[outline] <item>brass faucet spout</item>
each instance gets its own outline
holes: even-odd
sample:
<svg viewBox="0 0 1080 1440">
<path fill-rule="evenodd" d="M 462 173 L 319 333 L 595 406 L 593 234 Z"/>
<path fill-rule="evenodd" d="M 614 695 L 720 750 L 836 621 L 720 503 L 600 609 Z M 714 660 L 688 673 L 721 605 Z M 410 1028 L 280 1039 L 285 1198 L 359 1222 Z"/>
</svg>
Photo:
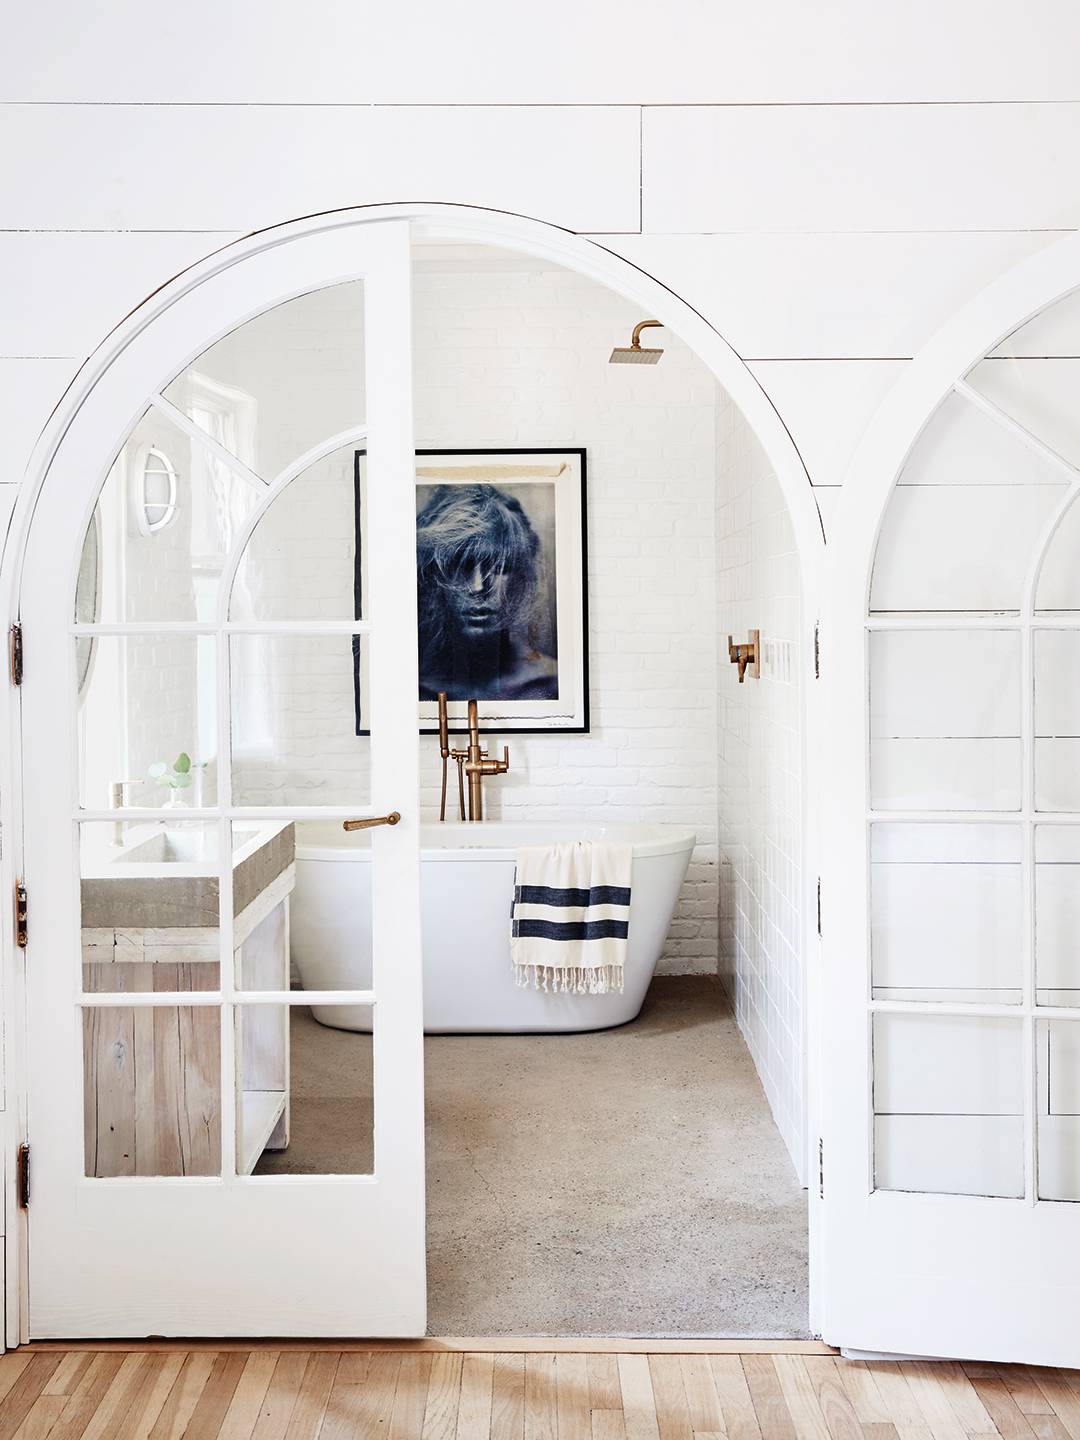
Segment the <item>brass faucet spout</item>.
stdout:
<svg viewBox="0 0 1080 1440">
<path fill-rule="evenodd" d="M 484 776 L 505 773 L 509 768 L 508 747 L 504 747 L 504 756 L 502 760 L 490 759 L 481 748 L 477 704 L 476 699 L 469 699 L 468 704 L 469 744 L 463 770 L 468 778 L 469 821 L 481 821 L 483 816 L 482 781 Z"/>
</svg>

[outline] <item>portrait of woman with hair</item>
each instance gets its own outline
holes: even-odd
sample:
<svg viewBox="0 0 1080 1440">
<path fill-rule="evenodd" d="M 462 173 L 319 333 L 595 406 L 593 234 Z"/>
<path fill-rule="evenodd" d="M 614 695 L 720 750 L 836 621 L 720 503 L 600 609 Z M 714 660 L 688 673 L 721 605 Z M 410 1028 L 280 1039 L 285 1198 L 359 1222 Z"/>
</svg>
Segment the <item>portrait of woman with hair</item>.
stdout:
<svg viewBox="0 0 1080 1440">
<path fill-rule="evenodd" d="M 450 700 L 557 700 L 559 688 L 554 619 L 553 579 L 544 563 L 540 539 L 518 496 L 489 484 L 458 483 L 423 487 L 418 491 L 417 540 L 420 700 L 434 700 L 443 689 Z"/>
</svg>

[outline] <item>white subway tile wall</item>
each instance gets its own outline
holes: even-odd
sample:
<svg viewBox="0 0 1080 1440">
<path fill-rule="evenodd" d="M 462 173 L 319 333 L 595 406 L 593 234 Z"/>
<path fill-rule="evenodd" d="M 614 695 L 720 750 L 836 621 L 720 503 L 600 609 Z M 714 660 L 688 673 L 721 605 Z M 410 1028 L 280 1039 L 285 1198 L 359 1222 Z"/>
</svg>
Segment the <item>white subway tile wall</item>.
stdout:
<svg viewBox="0 0 1080 1440">
<path fill-rule="evenodd" d="M 799 612 L 799 579 L 794 537 L 778 482 L 748 424 L 733 403 L 718 388 L 716 404 L 716 545 L 718 642 L 717 735 L 720 844 L 720 971 L 778 1124 L 801 1177 L 805 1180 L 803 979 L 800 965 L 802 921 Z M 759 629 L 763 654 L 762 678 L 741 683 L 727 653 L 728 634 L 744 642 L 749 629 Z"/>
</svg>

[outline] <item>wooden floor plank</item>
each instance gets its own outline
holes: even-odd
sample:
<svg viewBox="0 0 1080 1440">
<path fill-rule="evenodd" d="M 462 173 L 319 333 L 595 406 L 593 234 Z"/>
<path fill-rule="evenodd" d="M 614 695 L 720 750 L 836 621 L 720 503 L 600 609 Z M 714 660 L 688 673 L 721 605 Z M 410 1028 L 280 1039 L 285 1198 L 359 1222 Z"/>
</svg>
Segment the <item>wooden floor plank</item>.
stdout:
<svg viewBox="0 0 1080 1440">
<path fill-rule="evenodd" d="M 1080 1440 L 1080 1371 L 954 1362 L 852 1362 L 829 1355 L 601 1352 L 365 1350 L 162 1350 L 98 1351 L 81 1347 L 0 1356 L 0 1440 Z"/>
<path fill-rule="evenodd" d="M 185 1355 L 180 1371 L 150 1432 L 149 1440 L 181 1440 L 219 1357 L 211 1352 Z"/>
<path fill-rule="evenodd" d="M 124 1356 L 117 1354 L 99 1354 L 93 1356 L 75 1389 L 66 1399 L 64 1410 L 50 1434 L 50 1440 L 78 1440 L 85 1432 L 99 1405 L 123 1362 Z"/>
<path fill-rule="evenodd" d="M 455 1440 L 463 1357 L 458 1353 L 433 1354 L 422 1431 L 422 1440 Z"/>
<path fill-rule="evenodd" d="M 725 1424 L 709 1359 L 704 1356 L 682 1356 L 679 1361 L 691 1426 L 695 1436 L 707 1434 L 726 1434 Z"/>
<path fill-rule="evenodd" d="M 488 1354 L 476 1355 L 467 1355 L 463 1358 L 457 1431 L 457 1440 L 488 1440 L 491 1424 L 494 1357 Z"/>
<path fill-rule="evenodd" d="M 7 1393 L 0 1402 L 0 1440 L 11 1440 L 58 1367 L 62 1356 L 55 1354 L 49 1357 L 43 1355 L 35 1356 L 31 1363 L 19 1372 Z M 52 1363 L 48 1365 L 44 1363 L 48 1358 Z"/>
<path fill-rule="evenodd" d="M 863 1440 L 861 1424 L 841 1379 L 836 1360 L 830 1357 L 800 1357 L 814 1390 L 829 1433 L 833 1440 Z"/>
<path fill-rule="evenodd" d="M 256 1425 L 275 1369 L 280 1356 L 276 1351 L 250 1353 L 215 1440 L 250 1440 Z"/>
<path fill-rule="evenodd" d="M 150 1355 L 150 1363 L 143 1372 L 141 1382 L 133 1395 L 126 1415 L 114 1434 L 114 1440 L 147 1440 L 182 1368 L 184 1356 L 170 1355 Z"/>
<path fill-rule="evenodd" d="M 77 1387 L 93 1357 L 89 1351 L 73 1351 L 64 1355 L 57 1369 L 41 1392 L 46 1395 L 70 1395 Z"/>
<path fill-rule="evenodd" d="M 900 1440 L 933 1440 L 931 1429 L 908 1384 L 903 1367 L 895 1362 L 875 1362 L 869 1363 L 868 1368 L 875 1381 L 884 1406 Z"/>
<path fill-rule="evenodd" d="M 317 1431 L 320 1440 L 387 1440 L 393 1411 L 393 1403 L 402 1357 L 400 1353 L 389 1352 L 372 1355 L 363 1384 L 353 1384 L 341 1377 L 350 1373 L 346 1367 L 339 1366 L 327 1402 L 321 1428 Z"/>
<path fill-rule="evenodd" d="M 67 1402 L 67 1397 L 60 1395 L 49 1395 L 42 1393 L 35 1401 L 26 1417 L 15 1433 L 14 1440 L 46 1440 L 59 1418 Z"/>
<path fill-rule="evenodd" d="M 1035 1435 L 1041 1440 L 1070 1440 L 1069 1432 L 1055 1414 L 1034 1414 L 1026 1417 Z"/>
<path fill-rule="evenodd" d="M 799 1440 L 830 1440 L 829 1432 L 815 1388 L 805 1367 L 803 1356 L 775 1356 L 774 1366 Z"/>
<path fill-rule="evenodd" d="M 693 1440 L 693 1430 L 679 1356 L 654 1355 L 649 1357 L 649 1362 L 660 1440 Z"/>
<path fill-rule="evenodd" d="M 619 1409 L 597 1407 L 590 1410 L 590 1428 L 591 1440 L 626 1440 L 626 1431 L 623 1411 Z"/>
<path fill-rule="evenodd" d="M 714 1355 L 709 1358 L 726 1431 L 730 1440 L 761 1440 L 760 1429 L 742 1363 L 738 1356 Z"/>
<path fill-rule="evenodd" d="M 582 1354 L 563 1354 L 555 1356 L 558 1433 L 559 1440 L 591 1440 L 591 1420 L 589 1391 L 588 1357 Z"/>
<path fill-rule="evenodd" d="M 618 1356 L 618 1363 L 624 1423 L 628 1440 L 660 1440 L 649 1362 L 647 1356 L 624 1352 Z"/>
<path fill-rule="evenodd" d="M 774 1357 L 767 1355 L 747 1355 L 742 1358 L 742 1366 L 763 1440 L 797 1440 L 796 1433 L 773 1362 Z"/>
<path fill-rule="evenodd" d="M 184 1440 L 216 1440 L 225 1416 L 249 1358 L 245 1353 L 223 1353 L 218 1356 L 194 1409 L 186 1429 L 182 1432 Z"/>
<path fill-rule="evenodd" d="M 864 1435 L 867 1440 L 898 1440 L 896 1428 L 891 1422 L 877 1423 L 861 1422 Z"/>
<path fill-rule="evenodd" d="M 252 1440 L 284 1440 L 299 1394 L 310 1356 L 303 1352 L 292 1352 L 279 1355 L 252 1435 Z"/>
<path fill-rule="evenodd" d="M 24 1349 L 0 1354 L 0 1404 L 4 1400 L 29 1365 L 33 1357 L 32 1353 Z"/>
<path fill-rule="evenodd" d="M 903 1366 L 904 1375 L 935 1440 L 965 1440 L 965 1431 L 950 1400 L 947 1387 L 950 1379 L 943 1364 L 924 1362 L 910 1362 Z"/>
<path fill-rule="evenodd" d="M 835 1361 L 838 1375 L 851 1402 L 856 1416 L 865 1431 L 867 1424 L 891 1424 L 889 1416 L 876 1382 L 875 1376 L 865 1361 L 852 1361 L 842 1359 Z"/>
<path fill-rule="evenodd" d="M 818 1340 L 767 1340 L 719 1339 L 714 1337 L 642 1338 L 522 1336 L 452 1337 L 427 1337 L 411 1338 L 342 1339 L 338 1337 L 290 1337 L 239 1339 L 234 1337 L 162 1339 L 31 1341 L 19 1347 L 18 1354 L 66 1352 L 73 1348 L 94 1352 L 119 1351 L 125 1354 L 137 1351 L 194 1353 L 201 1350 L 223 1353 L 240 1350 L 246 1354 L 258 1350 L 348 1353 L 391 1351 L 454 1351 L 462 1353 L 566 1353 L 767 1354 L 787 1353 L 839 1356 L 839 1350 Z"/>
<path fill-rule="evenodd" d="M 1053 1409 L 1026 1367 L 1021 1365 L 1010 1365 L 1002 1364 L 994 1367 L 996 1374 L 987 1378 L 999 1378 L 1004 1382 L 1021 1413 L 1028 1415 L 1053 1415 Z"/>
<path fill-rule="evenodd" d="M 949 1403 L 965 1433 L 971 1435 L 994 1435 L 996 1426 L 961 1364 L 954 1361 L 939 1361 L 933 1366 Z"/>
<path fill-rule="evenodd" d="M 1030 1372 L 1044 1396 L 1051 1406 L 1055 1415 L 1064 1426 L 1073 1440 L 1080 1440 L 1080 1400 L 1069 1384 L 1062 1378 L 1060 1373 L 1041 1367 L 1032 1367 Z"/>
<path fill-rule="evenodd" d="M 555 1368 L 556 1356 L 554 1352 L 527 1354 L 525 1361 L 525 1401 L 524 1434 L 525 1440 L 557 1440 L 558 1434 L 557 1403 L 557 1388 Z"/>
<path fill-rule="evenodd" d="M 153 1373 L 151 1367 L 157 1357 L 147 1354 L 131 1354 L 125 1358 L 82 1434 L 81 1440 L 111 1440 L 121 1431 L 131 1406 L 144 1394 L 144 1386 Z"/>
<path fill-rule="evenodd" d="M 422 1440 L 422 1435 L 429 1382 L 433 1356 L 428 1353 L 402 1354 L 394 1398 L 390 1429 L 390 1440 Z"/>
<path fill-rule="evenodd" d="M 321 1429 L 332 1388 L 341 1359 L 340 1352 L 320 1352 L 310 1356 L 297 1400 L 286 1433 L 286 1440 L 315 1440 Z"/>
<path fill-rule="evenodd" d="M 622 1403 L 618 1362 L 618 1356 L 611 1354 L 588 1354 L 587 1359 L 589 1386 L 589 1402 L 590 1410 L 621 1411 Z"/>
<path fill-rule="evenodd" d="M 493 1358 L 493 1376 L 491 1440 L 524 1440 L 525 1386 L 525 1355 L 496 1354 Z"/>
<path fill-rule="evenodd" d="M 1003 1440 L 1030 1440 L 1034 1433 L 1029 1422 L 1017 1405 L 1004 1380 L 1000 1378 L 978 1378 L 968 1379 Z"/>
</svg>

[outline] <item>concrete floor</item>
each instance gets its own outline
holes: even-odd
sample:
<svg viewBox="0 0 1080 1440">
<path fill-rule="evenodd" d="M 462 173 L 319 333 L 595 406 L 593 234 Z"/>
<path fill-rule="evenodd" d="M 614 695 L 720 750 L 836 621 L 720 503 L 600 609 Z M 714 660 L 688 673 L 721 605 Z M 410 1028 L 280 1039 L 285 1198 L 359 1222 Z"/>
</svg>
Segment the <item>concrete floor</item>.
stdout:
<svg viewBox="0 0 1080 1440">
<path fill-rule="evenodd" d="M 656 978 L 637 1020 L 616 1030 L 565 1036 L 430 1036 L 426 1041 L 429 1333 L 445 1335 L 699 1335 L 776 1338 L 808 1336 L 807 1205 L 727 1000 L 713 977 Z M 293 1017 L 293 1138 L 288 1151 L 261 1159 L 256 1173 L 353 1173 L 370 1168 L 370 1038 L 318 1027 L 305 1010 Z"/>
</svg>

